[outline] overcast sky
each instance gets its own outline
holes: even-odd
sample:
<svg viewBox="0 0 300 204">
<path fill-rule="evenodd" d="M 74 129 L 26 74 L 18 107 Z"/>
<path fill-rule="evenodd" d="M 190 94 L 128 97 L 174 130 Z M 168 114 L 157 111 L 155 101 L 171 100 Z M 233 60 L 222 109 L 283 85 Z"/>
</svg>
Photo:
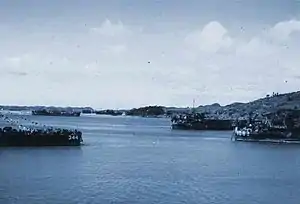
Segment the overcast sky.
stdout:
<svg viewBox="0 0 300 204">
<path fill-rule="evenodd" d="M 226 104 L 238 101 L 249 101 L 273 92 L 287 92 L 300 90 L 300 2 L 289 0 L 250 0 L 239 1 L 209 0 L 205 1 L 195 0 L 102 0 L 25 0 L 0 0 L 0 36 L 1 104 L 30 105 L 57 105 L 90 106 L 97 108 L 128 108 L 154 104 L 173 106 L 191 106 L 194 97 L 197 105 L 215 103 Z"/>
</svg>

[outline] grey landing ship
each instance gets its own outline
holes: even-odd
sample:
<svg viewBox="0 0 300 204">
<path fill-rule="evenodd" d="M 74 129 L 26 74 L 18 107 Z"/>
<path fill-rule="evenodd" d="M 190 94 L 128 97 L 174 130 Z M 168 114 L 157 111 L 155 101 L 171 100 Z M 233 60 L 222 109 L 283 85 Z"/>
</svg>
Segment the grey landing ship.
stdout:
<svg viewBox="0 0 300 204">
<path fill-rule="evenodd" d="M 258 121 L 251 119 L 245 124 L 237 124 L 234 130 L 231 138 L 235 141 L 261 142 L 266 142 L 289 143 L 300 143 L 300 111 L 294 110 L 278 110 L 277 112 L 271 113 L 266 114 L 264 120 Z"/>
<path fill-rule="evenodd" d="M 12 146 L 80 146 L 83 141 L 82 136 L 82 132 L 77 130 L 72 130 L 60 128 L 56 128 L 43 126 L 36 127 L 27 125 L 22 125 L 17 122 L 19 121 L 14 121 L 8 117 L 2 115 L 2 119 L 11 124 L 0 128 L 0 146 L 7 146 L 5 147 Z M 37 124 L 37 122 L 32 122 L 33 124 Z"/>
<path fill-rule="evenodd" d="M 233 128 L 232 124 L 233 122 L 232 120 L 212 119 L 206 118 L 204 113 L 192 113 L 190 114 L 180 114 L 174 115 L 171 119 L 171 123 L 172 129 L 187 130 L 218 130 L 222 131 L 227 130 L 232 130 Z"/>
</svg>

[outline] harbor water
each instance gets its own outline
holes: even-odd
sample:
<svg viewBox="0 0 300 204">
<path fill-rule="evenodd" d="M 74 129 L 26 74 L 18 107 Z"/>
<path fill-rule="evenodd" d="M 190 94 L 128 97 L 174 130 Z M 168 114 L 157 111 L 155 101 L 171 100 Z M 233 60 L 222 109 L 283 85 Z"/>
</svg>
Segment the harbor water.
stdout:
<svg viewBox="0 0 300 204">
<path fill-rule="evenodd" d="M 0 204 L 75 204 L 136 203 L 155 204 L 162 203 L 175 204 L 179 203 L 200 204 L 222 203 L 235 204 L 272 204 L 276 203 L 299 204 L 300 200 L 300 145 L 250 143 L 234 142 L 230 141 L 231 132 L 190 131 L 170 130 L 170 119 L 160 118 L 145 118 L 117 116 L 92 116 L 84 115 L 76 117 L 27 116 L 27 118 L 41 123 L 60 127 L 77 128 L 83 132 L 84 145 L 80 147 L 41 147 L 19 148 L 0 148 Z"/>
</svg>

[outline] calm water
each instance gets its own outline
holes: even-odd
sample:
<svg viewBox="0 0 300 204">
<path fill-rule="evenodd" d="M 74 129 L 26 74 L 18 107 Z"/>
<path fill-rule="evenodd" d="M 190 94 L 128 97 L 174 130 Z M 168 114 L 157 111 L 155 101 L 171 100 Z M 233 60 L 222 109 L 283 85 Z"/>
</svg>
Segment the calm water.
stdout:
<svg viewBox="0 0 300 204">
<path fill-rule="evenodd" d="M 230 132 L 195 132 L 171 131 L 168 120 L 162 119 L 86 116 L 75 118 L 29 116 L 31 119 L 58 126 L 80 128 L 83 132 L 85 145 L 79 148 L 75 147 L 35 148 L 0 148 L 0 203 L 33 204 L 69 204 L 78 203 L 82 204 L 123 203 L 167 203 L 174 204 L 179 203 L 204 204 L 208 203 L 249 204 L 272 204 L 277 203 L 300 204 L 300 145 L 284 145 L 248 143 L 235 143 L 230 141 Z"/>
</svg>

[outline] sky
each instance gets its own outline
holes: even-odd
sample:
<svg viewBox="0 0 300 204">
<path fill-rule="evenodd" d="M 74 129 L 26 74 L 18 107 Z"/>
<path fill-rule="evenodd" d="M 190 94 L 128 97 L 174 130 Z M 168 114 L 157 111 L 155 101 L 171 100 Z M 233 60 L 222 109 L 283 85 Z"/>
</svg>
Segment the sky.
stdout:
<svg viewBox="0 0 300 204">
<path fill-rule="evenodd" d="M 0 104 L 27 105 L 86 106 L 97 108 L 129 108 L 150 105 L 178 106 L 182 107 L 191 106 L 194 98 L 197 105 L 217 103 L 223 105 L 235 102 L 247 102 L 274 92 L 282 93 L 300 90 L 300 6 L 300 2 L 289 0 L 250 0 L 246 1 L 200 0 L 65 0 L 0 0 L 0 85 L 2 89 Z"/>
</svg>

